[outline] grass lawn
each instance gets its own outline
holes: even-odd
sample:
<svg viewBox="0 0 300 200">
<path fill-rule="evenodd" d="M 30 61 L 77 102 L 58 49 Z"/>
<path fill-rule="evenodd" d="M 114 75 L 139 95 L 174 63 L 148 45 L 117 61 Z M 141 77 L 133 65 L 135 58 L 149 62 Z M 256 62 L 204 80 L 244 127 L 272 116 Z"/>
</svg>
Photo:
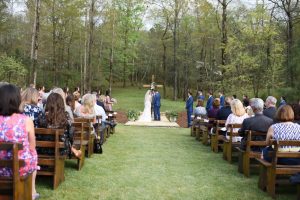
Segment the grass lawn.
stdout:
<svg viewBox="0 0 300 200">
<path fill-rule="evenodd" d="M 118 111 L 126 111 L 134 109 L 135 110 L 139 111 L 143 111 L 144 107 L 144 99 L 147 89 L 144 88 L 140 89 L 136 87 L 130 87 L 128 88 L 113 88 L 112 93 L 112 97 L 116 98 L 118 102 L 118 103 L 114 105 L 113 109 Z M 168 99 L 161 99 L 161 112 L 165 112 L 166 110 L 171 111 L 171 110 L 178 111 L 178 112 L 185 111 L 185 102 L 181 100 L 177 101 L 175 101 Z M 162 97 L 162 91 L 160 91 L 161 95 Z"/>
<path fill-rule="evenodd" d="M 85 165 L 81 171 L 76 171 L 73 167 L 75 161 L 67 161 L 65 174 L 66 180 L 55 192 L 51 188 L 50 182 L 38 180 L 37 185 L 37 189 L 41 194 L 41 199 L 50 200 L 82 200 L 115 199 L 173 199 L 239 199 L 243 200 L 270 199 L 267 194 L 259 190 L 257 186 L 258 177 L 245 178 L 237 172 L 237 168 L 236 164 L 229 164 L 223 160 L 221 154 L 212 153 L 209 147 L 204 146 L 193 138 L 189 136 L 189 129 L 171 128 L 159 128 L 127 127 L 122 125 L 118 125 L 116 134 L 112 136 L 104 146 L 104 155 L 95 155 L 91 158 L 87 159 Z M 278 196 L 278 199 L 296 199 L 296 195 L 291 195 L 286 193 Z M 290 191 L 290 193 L 295 193 L 295 191 Z"/>
</svg>

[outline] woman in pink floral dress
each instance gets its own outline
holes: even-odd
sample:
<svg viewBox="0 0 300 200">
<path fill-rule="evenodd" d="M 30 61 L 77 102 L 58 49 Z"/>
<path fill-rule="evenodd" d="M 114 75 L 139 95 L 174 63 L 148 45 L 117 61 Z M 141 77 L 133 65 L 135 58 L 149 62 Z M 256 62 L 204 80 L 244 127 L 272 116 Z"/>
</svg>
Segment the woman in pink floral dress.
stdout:
<svg viewBox="0 0 300 200">
<path fill-rule="evenodd" d="M 37 162 L 36 144 L 35 137 L 33 121 L 28 117 L 24 115 L 19 113 L 19 108 L 21 101 L 20 93 L 19 89 L 15 86 L 11 84 L 8 84 L 0 87 L 0 146 L 2 142 L 10 142 L 19 143 L 23 144 L 23 150 L 19 151 L 18 155 L 20 159 L 24 159 L 26 165 L 20 168 L 20 177 L 28 174 L 33 173 L 32 184 L 32 188 L 33 200 L 39 197 L 39 193 L 36 193 L 35 184 L 36 170 L 38 169 Z M 0 168 L 0 176 L 12 176 L 12 169 L 8 168 Z M 6 158 L 8 159 L 12 157 L 11 152 L 5 151 L 0 151 L 0 159 Z"/>
</svg>

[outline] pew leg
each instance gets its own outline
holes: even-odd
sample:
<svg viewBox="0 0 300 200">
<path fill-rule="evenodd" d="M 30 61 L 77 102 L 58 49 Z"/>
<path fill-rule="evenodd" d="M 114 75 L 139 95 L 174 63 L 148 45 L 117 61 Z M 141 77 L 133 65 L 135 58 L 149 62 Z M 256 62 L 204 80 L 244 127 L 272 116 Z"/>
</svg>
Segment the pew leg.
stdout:
<svg viewBox="0 0 300 200">
<path fill-rule="evenodd" d="M 230 163 L 232 163 L 232 147 L 229 143 L 226 150 L 227 152 L 227 161 Z"/>
<path fill-rule="evenodd" d="M 249 155 L 245 153 L 243 157 L 243 171 L 245 176 L 248 177 L 250 176 L 250 160 Z"/>
<path fill-rule="evenodd" d="M 275 184 L 276 178 L 275 169 L 274 169 L 270 167 L 268 167 L 267 172 L 267 193 L 273 198 L 275 198 Z"/>
<path fill-rule="evenodd" d="M 238 171 L 239 173 L 243 173 L 244 172 L 243 167 L 244 169 L 244 160 L 245 154 L 243 152 L 239 152 L 238 161 Z"/>
<path fill-rule="evenodd" d="M 226 160 L 227 160 L 227 152 L 228 144 L 225 142 L 224 141 L 223 148 L 223 159 Z"/>
<path fill-rule="evenodd" d="M 85 146 L 83 144 L 80 149 L 82 153 L 81 156 L 81 158 L 79 159 L 77 159 L 77 167 L 78 171 L 81 170 L 82 166 L 83 167 L 85 159 L 85 152 L 84 154 L 85 150 Z"/>
<path fill-rule="evenodd" d="M 258 186 L 261 190 L 265 191 L 266 190 L 267 178 L 267 171 L 266 167 L 265 167 L 262 165 L 260 165 L 260 173 L 259 177 Z"/>
</svg>

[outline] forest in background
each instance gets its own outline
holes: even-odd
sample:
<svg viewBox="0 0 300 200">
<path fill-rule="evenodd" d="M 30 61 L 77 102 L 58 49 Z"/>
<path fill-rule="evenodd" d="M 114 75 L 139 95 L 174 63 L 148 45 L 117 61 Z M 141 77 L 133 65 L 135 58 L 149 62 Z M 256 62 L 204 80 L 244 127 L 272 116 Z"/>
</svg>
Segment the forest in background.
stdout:
<svg viewBox="0 0 300 200">
<path fill-rule="evenodd" d="M 201 89 L 205 91 L 212 90 L 216 92 L 223 90 L 226 94 L 245 93 L 249 96 L 284 95 L 291 101 L 299 99 L 300 87 L 300 8 L 299 0 L 253 0 L 250 6 L 238 0 L 22 0 L 0 0 L 0 81 L 8 81 L 23 87 L 32 83 L 49 87 L 56 86 L 73 88 L 80 85 L 83 91 L 111 88 L 115 86 L 140 86 L 151 81 L 151 75 L 154 74 L 156 82 L 165 86 L 162 92 L 166 97 L 166 89 L 172 89 L 172 95 L 167 97 L 175 99 L 185 98 L 187 89 L 196 90 Z"/>
</svg>

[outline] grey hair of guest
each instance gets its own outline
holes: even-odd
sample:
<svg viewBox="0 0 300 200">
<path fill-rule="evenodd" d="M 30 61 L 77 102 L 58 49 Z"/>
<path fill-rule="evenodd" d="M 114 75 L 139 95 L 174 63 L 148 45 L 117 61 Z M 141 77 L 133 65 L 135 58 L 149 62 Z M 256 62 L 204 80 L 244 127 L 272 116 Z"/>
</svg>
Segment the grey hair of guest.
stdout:
<svg viewBox="0 0 300 200">
<path fill-rule="evenodd" d="M 264 101 L 262 99 L 258 98 L 255 98 L 251 99 L 250 103 L 252 110 L 253 108 L 254 113 L 262 113 L 263 111 L 264 105 Z"/>
<path fill-rule="evenodd" d="M 266 103 L 268 103 L 272 105 L 276 105 L 277 101 L 277 99 L 276 98 L 272 96 L 268 96 L 266 100 Z"/>
</svg>

